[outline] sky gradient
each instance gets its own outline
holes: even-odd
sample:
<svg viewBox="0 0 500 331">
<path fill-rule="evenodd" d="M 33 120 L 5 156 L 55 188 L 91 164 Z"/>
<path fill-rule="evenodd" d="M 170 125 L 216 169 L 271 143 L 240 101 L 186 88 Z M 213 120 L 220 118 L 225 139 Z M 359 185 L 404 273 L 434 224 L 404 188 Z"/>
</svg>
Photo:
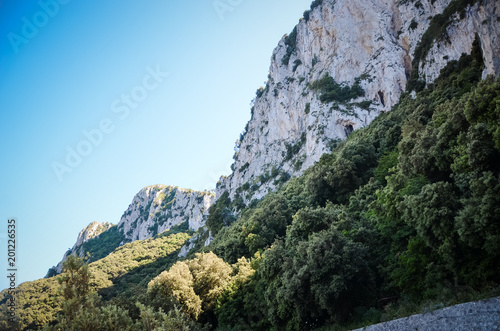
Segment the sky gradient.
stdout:
<svg viewBox="0 0 500 331">
<path fill-rule="evenodd" d="M 7 219 L 17 218 L 18 283 L 43 277 L 49 268 L 58 262 L 68 248 L 72 247 L 80 230 L 93 221 L 117 223 L 137 192 L 143 187 L 155 184 L 167 184 L 198 190 L 213 189 L 220 175 L 230 173 L 234 144 L 250 117 L 250 103 L 257 89 L 267 78 L 271 54 L 281 37 L 292 29 L 309 5 L 311 0 L 169 1 L 90 0 L 84 1 L 52 0 L 32 1 L 0 0 L 0 194 L 0 255 L 0 268 L 6 272 L 7 254 L 6 241 Z M 6 277 L 0 277 L 0 288 L 7 287 Z"/>
</svg>

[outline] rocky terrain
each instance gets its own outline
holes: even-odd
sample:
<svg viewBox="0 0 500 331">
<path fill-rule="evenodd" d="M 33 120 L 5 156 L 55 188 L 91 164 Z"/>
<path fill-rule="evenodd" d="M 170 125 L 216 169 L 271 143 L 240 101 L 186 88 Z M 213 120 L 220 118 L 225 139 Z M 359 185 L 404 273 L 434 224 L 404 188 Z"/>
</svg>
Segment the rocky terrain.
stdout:
<svg viewBox="0 0 500 331">
<path fill-rule="evenodd" d="M 153 185 L 142 189 L 133 199 L 127 210 L 123 214 L 117 227 L 122 239 L 120 245 L 138 240 L 150 238 L 177 225 L 188 222 L 188 229 L 195 231 L 204 225 L 208 214 L 208 210 L 215 200 L 215 194 L 208 192 L 201 192 L 165 185 Z M 65 253 L 62 260 L 54 267 L 49 270 L 48 277 L 62 272 L 62 264 L 70 254 L 75 254 L 83 258 L 86 253 L 82 245 L 91 239 L 96 238 L 114 225 L 107 223 L 93 222 L 79 233 L 75 245 Z"/>
<path fill-rule="evenodd" d="M 123 235 L 122 243 L 149 238 L 171 227 L 187 221 L 194 232 L 204 226 L 209 208 L 226 190 L 232 200 L 237 199 L 246 205 L 254 199 L 259 199 L 311 166 L 324 154 L 355 130 L 366 126 L 380 114 L 388 111 L 396 104 L 408 85 L 429 84 L 439 75 L 441 69 L 451 60 L 458 60 L 463 53 L 470 54 L 474 39 L 479 39 L 485 65 L 483 77 L 500 72 L 500 13 L 496 1 L 449 0 L 417 1 L 413 0 L 325 0 L 315 1 L 291 33 L 282 38 L 272 53 L 267 85 L 258 89 L 251 112 L 252 116 L 237 142 L 231 174 L 220 179 L 215 190 L 216 194 L 194 191 L 163 185 L 147 186 L 137 194 L 117 225 Z M 210 242 L 211 236 L 195 236 L 183 249 L 180 256 L 184 256 L 200 237 L 206 245 Z M 335 96 L 324 93 L 324 85 L 337 88 Z"/>
<path fill-rule="evenodd" d="M 124 242 L 146 239 L 184 222 L 189 222 L 189 229 L 195 231 L 205 224 L 209 208 L 215 199 L 215 195 L 209 192 L 198 192 L 186 189 L 163 185 L 155 185 L 144 188 L 134 197 L 132 202 L 123 215 L 118 225 L 119 230 L 123 232 L 125 238 Z"/>
<path fill-rule="evenodd" d="M 367 331 L 393 331 L 413 330 L 444 331 L 487 331 L 500 329 L 500 297 L 492 299 L 466 303 L 453 306 L 423 314 L 413 315 L 412 316 L 378 324 L 355 330 L 356 331 L 366 330 Z"/>
<path fill-rule="evenodd" d="M 82 297 L 81 321 L 94 321 L 98 313 L 104 321 L 114 314 L 117 321 L 125 317 L 139 329 L 151 321 L 144 305 L 129 306 L 141 299 L 150 304 L 149 313 L 164 306 L 170 309 L 167 316 L 158 310 L 158 326 L 177 321 L 188 328 L 213 320 L 223 329 L 275 329 L 306 330 L 332 326 L 337 329 L 350 325 L 384 320 L 387 313 L 379 297 L 407 298 L 418 306 L 441 293 L 457 298 L 457 290 L 476 290 L 484 298 L 486 289 L 498 287 L 500 234 L 498 227 L 500 180 L 500 133 L 498 109 L 500 82 L 486 76 L 500 74 L 500 14 L 497 0 L 315 0 L 291 33 L 282 37 L 272 55 L 267 84 L 257 90 L 250 120 L 236 143 L 232 174 L 221 178 L 214 192 L 199 192 L 166 185 L 145 186 L 134 198 L 116 226 L 93 222 L 79 234 L 76 245 L 63 256 L 95 253 L 91 266 L 96 269 L 99 292 L 108 306 L 91 305 L 95 302 Z M 494 330 L 500 327 L 500 298 L 454 306 L 367 327 L 366 330 Z M 61 317 L 54 276 L 22 286 L 20 300 L 23 324 L 31 329 L 71 319 L 75 313 L 69 310 Z M 47 274 L 53 276 L 61 271 L 61 263 Z M 70 297 L 61 308 L 76 301 Z M 372 124 L 366 130 L 354 131 Z"/>
<path fill-rule="evenodd" d="M 451 0 L 421 1 L 397 0 L 324 0 L 310 10 L 291 33 L 284 36 L 273 52 L 267 85 L 258 91 L 252 111 L 252 117 L 237 143 L 237 151 L 234 156 L 233 173 L 221 179 L 217 187 L 217 197 L 227 190 L 233 200 L 238 194 L 247 204 L 251 199 L 260 198 L 290 177 L 298 175 L 318 160 L 322 154 L 329 151 L 336 141 L 345 139 L 352 131 L 367 125 L 382 112 L 389 111 L 398 101 L 411 77 L 412 73 L 425 82 L 432 83 L 449 60 L 456 60 L 464 53 L 470 54 L 476 33 L 480 41 L 486 67 L 482 76 L 500 72 L 500 31 L 498 20 L 500 14 L 495 1 L 469 1 L 474 4 L 463 12 L 455 10 Z M 327 74 L 340 86 L 361 88 L 362 92 L 339 100 L 325 100 L 313 85 Z M 430 26 L 431 20 L 435 15 L 440 15 L 442 23 Z M 431 48 L 420 46 L 420 42 L 424 37 Z M 436 32 L 432 29 L 444 29 Z"/>
</svg>

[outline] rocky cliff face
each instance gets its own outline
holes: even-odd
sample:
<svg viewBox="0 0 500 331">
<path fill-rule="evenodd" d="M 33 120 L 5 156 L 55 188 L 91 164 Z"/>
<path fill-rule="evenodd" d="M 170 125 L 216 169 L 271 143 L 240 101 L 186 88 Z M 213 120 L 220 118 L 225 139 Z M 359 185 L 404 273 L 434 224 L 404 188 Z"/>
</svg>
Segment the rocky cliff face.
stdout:
<svg viewBox="0 0 500 331">
<path fill-rule="evenodd" d="M 110 229 L 113 225 L 109 223 L 92 222 L 78 234 L 77 240 L 73 247 L 65 253 L 62 260 L 54 267 L 50 270 L 55 270 L 56 273 L 61 273 L 63 268 L 62 263 L 66 260 L 69 255 L 77 255 L 83 257 L 85 253 L 81 250 L 82 244 L 86 242 L 91 239 L 98 237 L 102 233 Z"/>
<path fill-rule="evenodd" d="M 267 85 L 257 91 L 251 119 L 237 143 L 233 173 L 219 181 L 216 191 L 219 198 L 224 191 L 229 191 L 231 199 L 242 198 L 245 203 L 256 198 L 260 198 L 290 177 L 298 175 L 315 162 L 339 140 L 345 139 L 352 131 L 367 125 L 382 112 L 389 111 L 399 99 L 411 77 L 429 83 L 433 81 L 448 61 L 458 59 L 462 53 L 470 53 L 476 34 L 479 38 L 486 66 L 483 75 L 500 73 L 499 52 L 500 43 L 499 14 L 496 1 L 448 0 L 324 0 L 314 2 L 311 9 L 289 35 L 284 36 L 273 53 Z M 328 79 L 331 85 L 339 84 L 336 95 L 329 95 L 323 88 Z M 475 3 L 472 7 L 467 3 Z"/>
<path fill-rule="evenodd" d="M 215 200 L 215 195 L 209 192 L 200 192 L 164 185 L 156 185 L 144 188 L 134 197 L 132 202 L 123 215 L 118 225 L 118 229 L 124 234 L 125 242 L 147 239 L 172 227 L 185 222 L 189 222 L 189 228 L 195 231 L 205 224 L 206 218 L 208 214 L 208 210 Z"/>
<path fill-rule="evenodd" d="M 189 228 L 194 231 L 205 225 L 208 210 L 215 200 L 215 194 L 208 192 L 199 192 L 166 185 L 155 185 L 144 188 L 133 198 L 132 202 L 124 213 L 117 227 L 122 239 L 120 245 L 134 241 L 148 239 L 162 232 L 182 223 L 188 222 Z M 73 248 L 66 252 L 61 262 L 56 266 L 50 269 L 47 276 L 62 273 L 62 264 L 71 253 L 83 257 L 86 253 L 81 245 L 110 229 L 113 225 L 109 223 L 103 223 L 93 222 L 81 231 Z"/>
<path fill-rule="evenodd" d="M 449 61 L 459 59 L 462 53 L 470 54 L 475 38 L 479 39 L 485 65 L 483 76 L 500 73 L 500 12 L 496 0 L 315 0 L 293 31 L 281 39 L 272 54 L 270 70 L 266 86 L 259 89 L 252 110 L 252 116 L 238 142 L 231 175 L 221 178 L 216 188 L 217 198 L 227 191 L 231 199 L 238 199 L 247 205 L 252 199 L 258 199 L 288 180 L 292 176 L 299 175 L 339 141 L 345 139 L 352 131 L 367 125 L 382 112 L 389 111 L 397 102 L 409 83 L 422 87 L 434 80 Z M 155 185 L 143 189 L 134 198 L 118 225 L 125 242 L 146 239 L 183 222 L 189 222 L 189 228 L 196 231 L 205 224 L 209 207 L 215 202 L 215 195 L 207 192 L 197 192 L 169 186 Z M 212 236 L 206 233 L 195 236 L 183 249 L 180 255 L 184 257 L 200 237 L 207 244 Z"/>
</svg>

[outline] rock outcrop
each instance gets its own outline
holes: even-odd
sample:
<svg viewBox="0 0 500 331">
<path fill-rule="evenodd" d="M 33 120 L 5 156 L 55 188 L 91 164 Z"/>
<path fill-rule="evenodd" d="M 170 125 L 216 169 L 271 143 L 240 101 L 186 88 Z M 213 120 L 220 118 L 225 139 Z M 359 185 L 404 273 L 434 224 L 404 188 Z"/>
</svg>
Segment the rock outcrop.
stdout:
<svg viewBox="0 0 500 331">
<path fill-rule="evenodd" d="M 62 272 L 63 266 L 63 262 L 71 255 L 76 255 L 82 257 L 86 254 L 82 249 L 82 244 L 92 239 L 97 237 L 104 232 L 113 227 L 113 224 L 107 223 L 92 222 L 78 234 L 77 240 L 73 247 L 67 251 L 64 255 L 62 260 L 54 267 L 50 269 L 48 275 L 54 272 L 58 274 Z"/>
<path fill-rule="evenodd" d="M 424 82 L 431 83 L 448 61 L 456 60 L 464 53 L 470 54 L 474 38 L 479 38 L 485 64 L 484 75 L 500 73 L 500 42 L 499 13 L 496 1 L 448 0 L 325 0 L 313 2 L 312 8 L 289 35 L 284 36 L 272 54 L 270 70 L 266 86 L 257 91 L 251 118 L 237 143 L 232 173 L 219 181 L 216 191 L 219 198 L 224 191 L 228 191 L 232 199 L 241 197 L 245 203 L 262 197 L 292 176 L 297 176 L 314 163 L 338 141 L 346 138 L 352 131 L 367 125 L 382 112 L 389 111 L 403 93 L 412 74 Z M 341 88 L 361 92 L 346 96 L 341 95 L 324 97 L 318 85 L 327 73 Z"/>
<path fill-rule="evenodd" d="M 472 330 L 483 331 L 496 330 L 500 329 L 500 297 L 490 299 L 465 303 L 422 314 L 414 315 L 408 317 L 374 325 L 364 328 L 354 330 L 356 331 L 393 331 L 416 330 L 439 331 L 467 331 Z"/>
<path fill-rule="evenodd" d="M 281 39 L 272 54 L 270 69 L 266 86 L 259 89 L 251 111 L 252 116 L 237 142 L 231 175 L 221 178 L 216 187 L 216 195 L 208 192 L 198 192 L 169 186 L 157 185 L 144 188 L 134 198 L 118 225 L 124 239 L 122 243 L 149 238 L 182 222 L 189 222 L 189 228 L 195 231 L 204 226 L 210 206 L 227 190 L 231 199 L 247 204 L 254 199 L 259 199 L 315 163 L 325 153 L 355 130 L 368 125 L 381 113 L 389 111 L 397 102 L 409 83 L 418 82 L 421 87 L 432 82 L 449 61 L 458 60 L 463 53 L 470 54 L 474 40 L 479 39 L 485 65 L 483 76 L 500 73 L 500 14 L 497 1 L 489 0 L 315 0 L 293 31 Z M 212 238 L 205 228 L 204 235 L 199 234 L 186 244 L 180 255 L 185 256 L 199 238 L 208 244 Z"/>
<path fill-rule="evenodd" d="M 125 242 L 147 239 L 172 227 L 185 222 L 189 222 L 189 229 L 196 231 L 199 228 L 204 225 L 208 214 L 208 210 L 215 200 L 215 194 L 208 192 L 199 192 L 166 185 L 155 185 L 144 188 L 134 197 L 132 202 L 121 218 L 117 228 L 124 234 Z"/>
<path fill-rule="evenodd" d="M 144 188 L 133 198 L 132 202 L 122 216 L 117 226 L 119 232 L 123 239 L 119 245 L 134 241 L 147 239 L 180 224 L 187 222 L 190 230 L 196 231 L 205 224 L 209 209 L 215 200 L 215 194 L 210 192 L 199 192 L 167 185 L 155 185 Z M 86 254 L 82 245 L 89 240 L 97 237 L 115 225 L 108 223 L 93 222 L 81 231 L 74 246 L 64 254 L 62 261 L 50 269 L 46 277 L 52 276 L 62 272 L 62 264 L 69 255 L 75 254 L 82 257 Z"/>
</svg>

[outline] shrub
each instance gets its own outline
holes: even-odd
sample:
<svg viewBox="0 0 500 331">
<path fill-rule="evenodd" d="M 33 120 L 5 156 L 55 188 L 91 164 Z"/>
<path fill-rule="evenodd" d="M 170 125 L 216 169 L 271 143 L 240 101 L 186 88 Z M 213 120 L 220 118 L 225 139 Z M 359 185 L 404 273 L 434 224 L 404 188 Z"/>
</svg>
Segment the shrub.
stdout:
<svg viewBox="0 0 500 331">
<path fill-rule="evenodd" d="M 290 57 L 296 52 L 297 42 L 297 26 L 295 26 L 291 33 L 286 37 L 284 42 L 286 47 L 286 53 L 282 59 L 282 64 L 284 65 L 288 65 L 289 63 Z"/>
<path fill-rule="evenodd" d="M 356 80 L 352 87 L 347 86 L 339 84 L 327 73 L 318 81 L 313 82 L 310 86 L 312 90 L 320 93 L 320 101 L 323 103 L 337 102 L 342 103 L 358 97 L 364 96 L 365 93 L 363 89 L 361 88 L 359 79 Z"/>
<path fill-rule="evenodd" d="M 305 114 L 309 114 L 310 110 L 310 103 L 306 103 L 305 110 Z"/>
</svg>

